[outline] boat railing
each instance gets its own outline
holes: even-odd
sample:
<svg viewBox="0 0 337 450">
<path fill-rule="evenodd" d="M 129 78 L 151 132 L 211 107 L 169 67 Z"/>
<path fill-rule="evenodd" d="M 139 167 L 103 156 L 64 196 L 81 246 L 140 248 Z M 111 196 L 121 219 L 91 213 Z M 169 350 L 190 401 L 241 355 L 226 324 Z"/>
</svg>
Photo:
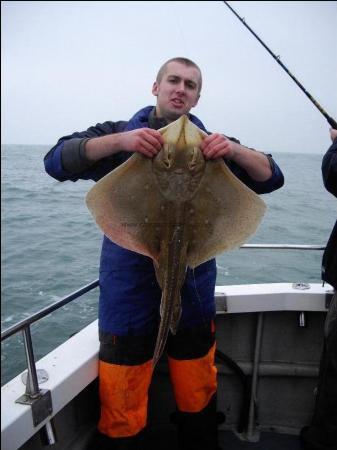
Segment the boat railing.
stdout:
<svg viewBox="0 0 337 450">
<path fill-rule="evenodd" d="M 31 325 L 67 304 L 99 286 L 99 279 L 95 280 L 46 307 L 10 327 L 1 333 L 1 342 L 22 330 L 25 354 L 27 362 L 27 368 L 26 389 L 25 394 L 16 400 L 16 403 L 30 405 L 32 409 L 34 427 L 46 419 L 52 412 L 51 393 L 47 390 L 41 390 L 39 387 L 38 375 L 35 363 L 34 352 L 30 329 Z M 285 250 L 311 250 L 321 251 L 325 249 L 325 246 L 319 245 L 273 244 L 244 244 L 239 249 L 262 249 Z M 56 442 L 51 423 L 47 422 L 44 426 L 44 433 L 48 444 L 52 444 Z"/>
<path fill-rule="evenodd" d="M 240 247 L 240 249 L 265 249 L 286 250 L 325 250 L 325 246 L 319 245 L 309 245 L 287 244 L 245 244 Z"/>
<path fill-rule="evenodd" d="M 18 398 L 15 403 L 30 405 L 32 409 L 32 413 L 34 426 L 38 425 L 52 413 L 52 404 L 50 390 L 42 390 L 39 388 L 38 375 L 36 367 L 32 340 L 30 326 L 34 323 L 41 319 L 77 298 L 94 289 L 100 284 L 98 279 L 79 289 L 37 312 L 25 319 L 10 327 L 1 334 L 1 342 L 22 330 L 25 354 L 27 363 L 27 368 L 26 389 L 25 394 Z M 43 428 L 44 439 L 48 445 L 53 445 L 56 441 L 54 430 L 51 422 L 48 421 Z"/>
</svg>

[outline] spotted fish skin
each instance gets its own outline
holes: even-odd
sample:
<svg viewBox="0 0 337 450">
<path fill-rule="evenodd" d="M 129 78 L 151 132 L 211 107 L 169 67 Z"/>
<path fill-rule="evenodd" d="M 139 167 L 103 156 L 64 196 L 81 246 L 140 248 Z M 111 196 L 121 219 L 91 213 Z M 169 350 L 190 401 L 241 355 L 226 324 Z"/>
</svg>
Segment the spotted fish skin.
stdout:
<svg viewBox="0 0 337 450">
<path fill-rule="evenodd" d="M 236 178 L 221 158 L 206 162 L 200 149 L 200 144 L 207 134 L 191 122 L 185 115 L 160 130 L 165 144 L 159 153 L 152 160 L 139 153 L 135 153 L 128 160 L 101 179 L 91 188 L 86 197 L 87 205 L 99 227 L 109 239 L 122 247 L 149 257 L 153 260 L 158 282 L 162 289 L 161 314 L 161 321 L 153 360 L 155 365 L 163 350 L 169 331 L 176 332 L 181 314 L 180 291 L 184 281 L 187 266 L 194 268 L 221 253 L 239 247 L 255 232 L 264 214 L 266 206 L 261 198 Z"/>
</svg>

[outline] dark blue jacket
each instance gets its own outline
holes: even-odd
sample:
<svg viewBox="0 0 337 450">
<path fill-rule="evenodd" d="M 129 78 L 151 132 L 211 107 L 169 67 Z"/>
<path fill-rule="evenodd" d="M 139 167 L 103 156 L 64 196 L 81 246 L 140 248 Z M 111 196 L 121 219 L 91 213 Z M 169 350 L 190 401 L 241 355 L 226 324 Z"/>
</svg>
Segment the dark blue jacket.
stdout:
<svg viewBox="0 0 337 450">
<path fill-rule="evenodd" d="M 120 247 L 104 236 L 100 264 L 100 285 L 99 326 L 100 330 L 117 335 L 137 335 L 155 332 L 158 323 L 161 292 L 156 280 L 152 260 L 144 256 Z M 149 126 L 149 116 L 154 107 L 148 106 L 135 114 L 129 121 L 105 122 L 82 132 L 78 132 L 61 138 L 45 157 L 45 168 L 48 174 L 60 181 L 86 179 L 97 181 L 129 158 L 133 153 L 122 151 L 93 164 L 86 161 L 83 149 L 87 139 Z M 197 325 L 215 316 L 214 292 L 216 279 L 216 267 L 215 258 L 202 264 L 193 270 L 188 269 L 182 291 L 182 306 L 183 310 L 180 325 L 182 327 Z M 234 174 L 250 188 L 259 194 L 271 192 L 282 186 L 284 181 L 282 173 L 270 155 L 268 155 L 272 170 L 272 177 L 265 182 L 257 182 L 251 179 L 247 173 L 233 162 L 227 163 Z M 207 132 L 201 121 L 191 113 L 189 119 L 200 128 Z"/>
<path fill-rule="evenodd" d="M 337 291 L 337 221 L 336 221 L 325 250 L 322 261 L 322 279 L 332 285 Z M 324 156 L 322 162 L 322 175 L 324 184 L 327 190 L 337 198 L 337 139 L 335 139 L 333 143 Z"/>
</svg>

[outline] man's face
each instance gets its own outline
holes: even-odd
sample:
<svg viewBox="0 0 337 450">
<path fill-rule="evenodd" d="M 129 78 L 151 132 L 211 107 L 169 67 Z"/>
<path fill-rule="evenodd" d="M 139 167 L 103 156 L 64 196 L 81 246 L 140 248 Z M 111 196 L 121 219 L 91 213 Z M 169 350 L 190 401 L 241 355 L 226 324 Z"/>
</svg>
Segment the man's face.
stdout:
<svg viewBox="0 0 337 450">
<path fill-rule="evenodd" d="M 177 119 L 184 114 L 188 113 L 192 107 L 196 106 L 200 96 L 199 92 L 200 80 L 200 75 L 198 69 L 176 62 L 170 62 L 167 66 L 164 75 L 159 83 L 155 82 L 153 85 L 152 92 L 157 98 L 156 112 L 158 117 L 163 117 L 171 122 Z"/>
</svg>

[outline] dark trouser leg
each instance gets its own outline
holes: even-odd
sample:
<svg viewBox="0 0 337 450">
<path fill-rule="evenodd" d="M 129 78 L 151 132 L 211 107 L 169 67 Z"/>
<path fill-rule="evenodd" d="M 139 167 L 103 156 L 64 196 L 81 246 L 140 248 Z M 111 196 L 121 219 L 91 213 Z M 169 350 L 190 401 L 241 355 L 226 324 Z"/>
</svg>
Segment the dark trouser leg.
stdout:
<svg viewBox="0 0 337 450">
<path fill-rule="evenodd" d="M 219 449 L 218 444 L 218 423 L 223 421 L 218 419 L 221 417 L 217 412 L 216 406 L 216 395 L 214 395 L 207 406 L 198 412 L 191 413 L 178 411 L 172 415 L 172 422 L 177 425 L 177 432 L 178 446 L 179 450 L 202 450 L 207 449 L 214 450 Z"/>
<path fill-rule="evenodd" d="M 106 333 L 100 333 L 99 390 L 101 405 L 101 414 L 98 426 L 98 432 L 91 446 L 91 450 L 139 450 L 145 448 L 141 446 L 143 435 L 147 420 L 148 392 L 153 370 L 152 363 L 152 355 L 156 336 L 113 336 Z"/>
<path fill-rule="evenodd" d="M 215 339 L 214 327 L 213 322 L 195 328 L 181 330 L 174 336 L 170 336 L 168 343 L 169 367 L 178 411 L 173 415 L 173 420 L 177 425 L 179 450 L 217 450 L 217 435 L 218 417 L 216 409 L 217 371 L 214 363 Z"/>
<path fill-rule="evenodd" d="M 324 345 L 320 364 L 319 381 L 313 419 L 311 425 L 303 429 L 301 435 L 302 448 L 309 450 L 325 450 L 337 448 L 337 293 L 335 293 L 330 305 L 325 324 L 325 334 Z"/>
<path fill-rule="evenodd" d="M 134 436 L 115 438 L 108 437 L 107 435 L 103 434 L 98 431 L 94 437 L 94 438 L 87 450 L 146 450 L 146 447 L 143 446 L 143 431 Z"/>
</svg>

